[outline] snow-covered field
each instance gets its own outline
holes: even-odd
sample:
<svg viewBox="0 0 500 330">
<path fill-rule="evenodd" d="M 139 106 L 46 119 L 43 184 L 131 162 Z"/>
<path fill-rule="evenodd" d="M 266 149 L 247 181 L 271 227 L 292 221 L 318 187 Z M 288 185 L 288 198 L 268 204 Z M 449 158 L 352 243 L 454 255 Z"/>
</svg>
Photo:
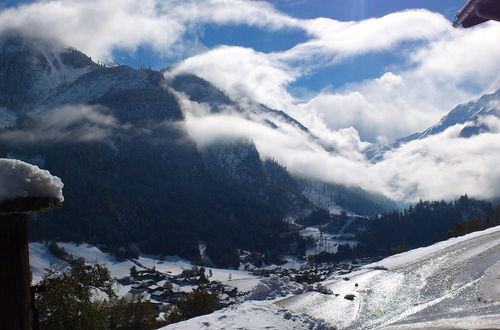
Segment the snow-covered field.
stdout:
<svg viewBox="0 0 500 330">
<path fill-rule="evenodd" d="M 63 248 L 70 254 L 77 258 L 81 257 L 85 259 L 87 263 L 95 264 L 96 263 L 103 264 L 109 269 L 112 276 L 119 278 L 130 275 L 130 268 L 134 266 L 139 270 L 155 268 L 158 271 L 166 274 L 173 275 L 181 274 L 183 270 L 190 269 L 194 266 L 190 262 L 178 257 L 172 256 L 165 257 L 163 261 L 154 256 L 142 255 L 137 259 L 131 260 L 120 261 L 111 255 L 103 252 L 95 246 L 84 243 L 79 245 L 75 243 L 67 243 L 57 242 L 58 246 Z M 238 288 L 239 291 L 244 292 L 250 291 L 257 285 L 261 278 L 246 271 L 213 268 L 207 267 L 205 272 L 213 274 L 208 279 L 212 281 L 219 281 L 226 285 Z M 69 265 L 66 262 L 53 256 L 48 249 L 43 243 L 33 242 L 29 243 L 30 251 L 30 262 L 33 280 L 34 284 L 42 279 L 43 274 L 48 267 L 65 267 Z M 129 290 L 119 290 L 119 293 L 125 293 Z M 183 287 L 179 291 L 186 291 L 187 288 Z"/>
<path fill-rule="evenodd" d="M 349 280 L 341 279 L 331 280 L 324 283 L 335 295 L 327 295 L 316 292 L 310 292 L 282 300 L 277 304 L 292 311 L 304 312 L 313 317 L 323 319 L 330 324 L 341 329 L 361 329 L 384 328 L 396 329 L 407 328 L 417 328 L 426 329 L 435 327 L 442 328 L 500 328 L 500 323 L 500 226 L 475 233 L 397 255 L 367 266 L 349 275 Z M 354 294 L 354 300 L 343 299 L 347 294 Z"/>
<path fill-rule="evenodd" d="M 288 329 L 328 329 L 328 327 L 324 322 L 316 320 L 304 314 L 293 313 L 268 301 L 249 301 L 238 305 L 234 305 L 222 310 L 217 311 L 211 314 L 198 317 L 161 328 L 162 330 L 173 329 L 271 329 L 283 330 Z"/>
</svg>

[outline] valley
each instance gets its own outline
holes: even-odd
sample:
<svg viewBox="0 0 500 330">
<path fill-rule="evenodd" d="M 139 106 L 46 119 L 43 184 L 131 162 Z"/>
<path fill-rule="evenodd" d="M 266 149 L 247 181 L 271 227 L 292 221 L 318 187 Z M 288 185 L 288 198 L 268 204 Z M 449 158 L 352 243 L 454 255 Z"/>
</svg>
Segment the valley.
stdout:
<svg viewBox="0 0 500 330">
<path fill-rule="evenodd" d="M 391 4 L 386 0 L 368 5 L 358 1 L 332 2 L 224 0 L 161 1 L 126 1 L 14 0 L 0 6 L 0 193 L 2 233 L 22 267 L 5 267 L 5 274 L 22 279 L 22 295 L 14 291 L 4 300 L 21 300 L 20 318 L 1 317 L 0 321 L 19 321 L 44 330 L 133 329 L 496 329 L 500 323 L 500 135 L 499 26 L 495 21 L 470 29 L 467 23 L 449 21 L 457 4 L 450 0 L 431 4 Z M 478 14 L 475 6 L 488 0 L 473 0 L 456 16 Z M 19 239 L 11 235 L 13 229 L 23 229 Z"/>
</svg>

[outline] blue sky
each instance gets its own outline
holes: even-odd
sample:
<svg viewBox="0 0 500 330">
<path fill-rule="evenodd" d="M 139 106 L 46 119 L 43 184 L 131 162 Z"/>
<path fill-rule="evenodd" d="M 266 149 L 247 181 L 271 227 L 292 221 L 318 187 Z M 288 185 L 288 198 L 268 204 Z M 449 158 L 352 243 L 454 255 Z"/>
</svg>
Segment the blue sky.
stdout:
<svg viewBox="0 0 500 330">
<path fill-rule="evenodd" d="M 460 0 L 375 0 L 316 0 L 312 1 L 290 0 L 275 0 L 271 1 L 278 9 L 295 17 L 306 18 L 313 18 L 321 16 L 329 17 L 341 20 L 360 20 L 373 17 L 380 17 L 396 11 L 400 11 L 408 9 L 424 8 L 441 13 L 450 19 L 454 18 L 455 13 L 463 6 L 465 2 Z"/>
</svg>

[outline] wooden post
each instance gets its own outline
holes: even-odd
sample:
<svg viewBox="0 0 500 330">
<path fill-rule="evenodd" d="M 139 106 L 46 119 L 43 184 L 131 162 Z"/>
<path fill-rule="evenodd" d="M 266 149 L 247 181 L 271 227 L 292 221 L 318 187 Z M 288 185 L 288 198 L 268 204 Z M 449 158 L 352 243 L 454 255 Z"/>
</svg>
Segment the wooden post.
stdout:
<svg viewBox="0 0 500 330">
<path fill-rule="evenodd" d="M 2 303 L 2 308 L 0 320 L 0 329 L 7 329 L 32 330 L 31 295 L 30 285 L 31 281 L 31 275 L 29 265 L 29 254 L 27 224 L 27 215 L 21 214 L 19 215 L 10 215 L 0 216 L 0 252 L 1 270 L 0 281 L 1 285 L 0 292 L 0 300 Z"/>
<path fill-rule="evenodd" d="M 31 275 L 29 261 L 28 230 L 28 218 L 30 213 L 48 210 L 60 207 L 61 203 L 58 199 L 52 198 L 41 198 L 27 197 L 3 202 L 0 205 L 0 301 L 2 306 L 0 312 L 0 329 L 13 330 L 33 330 L 33 325 L 31 283 Z"/>
</svg>

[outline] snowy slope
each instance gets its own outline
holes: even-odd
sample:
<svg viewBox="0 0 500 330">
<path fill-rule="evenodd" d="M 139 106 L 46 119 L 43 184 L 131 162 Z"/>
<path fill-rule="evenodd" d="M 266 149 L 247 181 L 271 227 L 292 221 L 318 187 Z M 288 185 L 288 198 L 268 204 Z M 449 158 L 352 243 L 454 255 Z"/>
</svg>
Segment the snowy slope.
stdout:
<svg viewBox="0 0 500 330">
<path fill-rule="evenodd" d="M 85 243 L 78 245 L 74 243 L 57 243 L 59 247 L 63 248 L 75 258 L 84 258 L 87 263 L 96 264 L 94 263 L 104 264 L 110 271 L 112 276 L 119 278 L 130 275 L 130 268 L 135 265 L 135 264 L 128 260 L 124 261 L 119 261 L 111 255 L 104 253 L 94 246 Z M 30 264 L 34 283 L 35 283 L 41 280 L 46 269 L 51 267 L 62 268 L 69 266 L 67 262 L 52 255 L 45 244 L 38 242 L 29 242 L 30 256 Z M 135 266 L 139 269 L 142 268 Z"/>
<path fill-rule="evenodd" d="M 64 243 L 58 242 L 58 246 L 63 248 L 75 258 L 84 258 L 87 263 L 93 264 L 97 263 L 105 265 L 109 270 L 113 277 L 120 278 L 130 275 L 130 268 L 134 266 L 139 270 L 155 268 L 157 271 L 171 275 L 177 275 L 181 274 L 183 270 L 192 268 L 194 266 L 190 262 L 175 256 L 168 256 L 161 260 L 157 257 L 148 255 L 141 255 L 138 259 L 130 260 L 118 260 L 110 254 L 103 252 L 97 247 L 86 243 L 80 244 L 72 243 L 68 242 Z M 226 285 L 237 288 L 240 292 L 247 292 L 252 290 L 259 282 L 263 278 L 249 273 L 250 272 L 226 269 L 210 268 L 206 268 L 207 274 L 210 270 L 212 275 L 208 280 L 215 281 L 219 281 Z M 30 253 L 30 264 L 33 277 L 33 282 L 36 283 L 40 281 L 46 269 L 51 267 L 58 267 L 63 268 L 69 265 L 66 262 L 52 255 L 48 250 L 47 246 L 42 243 L 34 242 L 29 243 Z"/>
<path fill-rule="evenodd" d="M 345 278 L 323 282 L 334 294 L 324 294 L 317 292 L 310 292 L 278 301 L 277 306 L 268 301 L 250 301 L 209 314 L 171 325 L 163 329 L 324 329 L 332 328 L 345 329 L 442 329 L 446 328 L 489 329 L 498 329 L 500 321 L 500 226 L 387 258 L 379 262 L 368 265 Z M 354 300 L 343 299 L 346 294 L 355 294 Z"/>
<path fill-rule="evenodd" d="M 491 328 L 492 324 L 500 325 L 500 277 L 498 276 L 500 267 L 500 226 L 484 231 L 471 234 L 391 257 L 365 267 L 349 276 L 349 280 L 339 279 L 328 281 L 324 283 L 335 295 L 326 295 L 315 292 L 310 292 L 280 301 L 278 304 L 293 311 L 305 312 L 313 317 L 325 319 L 328 323 L 342 329 L 351 328 L 371 329 L 376 328 L 426 328 L 437 325 L 441 327 L 467 327 L 472 323 L 474 327 Z M 355 294 L 354 301 L 343 298 L 349 294 Z"/>
<path fill-rule="evenodd" d="M 35 284 L 41 281 L 45 270 L 51 267 L 60 267 L 58 268 L 63 269 L 68 266 L 68 263 L 54 256 L 50 253 L 45 245 L 41 243 L 36 243 L 34 242 L 29 244 L 30 256 L 30 265 L 32 276 L 32 284 Z"/>
<path fill-rule="evenodd" d="M 328 329 L 327 325 L 321 321 L 316 320 L 306 315 L 302 314 L 292 313 L 268 301 L 253 301 L 231 306 L 225 309 L 217 311 L 211 314 L 198 317 L 182 322 L 176 323 L 163 328 L 161 330 L 174 329 L 277 329 L 281 330 L 288 329 Z"/>
<path fill-rule="evenodd" d="M 249 301 L 203 316 L 169 326 L 164 329 L 263 329 L 326 329 L 333 326 L 342 329 L 424 329 L 452 327 L 494 329 L 500 324 L 500 226 L 393 256 L 366 266 L 344 278 L 331 280 L 321 283 L 334 293 L 326 294 L 313 291 L 281 300 L 274 304 L 269 301 Z M 107 264 L 113 276 L 126 276 L 134 263 L 149 268 L 154 267 L 162 272 L 177 274 L 192 265 L 178 257 L 167 257 L 163 262 L 152 256 L 143 256 L 133 261 L 119 261 L 89 244 L 57 243 L 76 257 L 83 257 L 89 262 L 97 262 Z M 35 282 L 40 279 L 44 268 L 54 264 L 64 268 L 67 264 L 49 254 L 46 246 L 40 243 L 30 243 L 31 265 Z M 249 291 L 260 279 L 246 272 L 212 268 L 213 277 L 235 287 L 241 284 Z M 343 299 L 347 294 L 354 294 L 354 300 Z"/>
<path fill-rule="evenodd" d="M 65 85 L 61 88 L 57 89 L 45 100 L 41 110 L 35 109 L 39 111 L 56 107 L 62 104 L 84 104 L 89 103 L 101 97 L 111 90 L 116 91 L 140 89 L 151 87 L 155 84 L 152 83 L 154 73 L 143 70 L 137 70 L 124 66 L 119 66 L 110 68 L 99 68 L 81 76 L 70 84 Z"/>
</svg>

